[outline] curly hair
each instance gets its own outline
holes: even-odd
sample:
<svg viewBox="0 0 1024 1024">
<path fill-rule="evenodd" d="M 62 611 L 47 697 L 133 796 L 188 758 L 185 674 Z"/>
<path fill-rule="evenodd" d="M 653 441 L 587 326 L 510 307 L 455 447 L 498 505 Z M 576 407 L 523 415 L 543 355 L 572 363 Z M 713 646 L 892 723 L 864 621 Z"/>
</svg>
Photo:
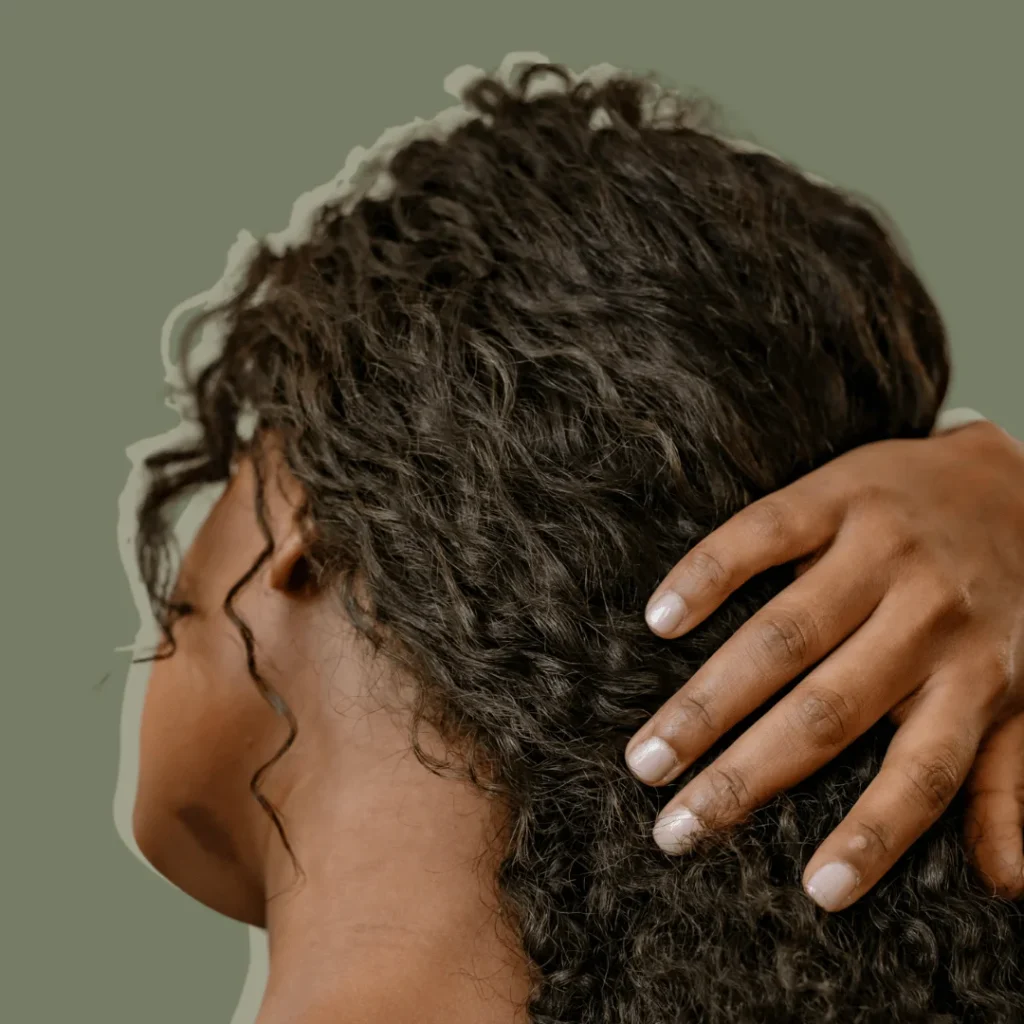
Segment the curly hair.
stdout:
<svg viewBox="0 0 1024 1024">
<path fill-rule="evenodd" d="M 793 576 L 787 567 L 753 580 L 694 633 L 668 643 L 652 635 L 642 619 L 646 597 L 679 556 L 742 507 L 846 450 L 877 439 L 926 436 L 948 388 L 948 350 L 942 319 L 885 219 L 864 200 L 809 178 L 779 158 L 728 144 L 705 127 L 692 100 L 658 92 L 652 79 L 622 74 L 595 85 L 548 64 L 471 82 L 462 100 L 474 114 L 445 138 L 413 140 L 388 158 L 389 193 L 320 208 L 308 238 L 277 253 L 263 243 L 231 296 L 191 324 L 190 338 L 214 318 L 224 329 L 216 358 L 186 381 L 196 440 L 153 456 L 139 518 L 139 562 L 158 618 L 170 637 L 170 506 L 197 485 L 227 478 L 246 413 L 281 439 L 288 466 L 305 489 L 312 567 L 377 651 L 401 664 L 417 681 L 410 742 L 428 769 L 469 779 L 508 806 L 511 826 L 498 877 L 502 905 L 537 976 L 528 1009 L 536 1024 L 1012 1022 L 1024 1020 L 1021 913 L 1010 902 L 984 892 L 962 846 L 963 794 L 874 890 L 839 915 L 822 912 L 801 891 L 803 865 L 876 775 L 895 727 L 883 719 L 810 779 L 762 807 L 741 825 L 704 834 L 689 857 L 666 857 L 651 840 L 651 826 L 672 792 L 640 785 L 623 764 L 627 739 L 738 627 Z M 447 762 L 426 755 L 417 736 L 427 722 L 452 743 Z M 750 721 L 740 723 L 682 776 L 684 782 L 706 767 Z M 283 715 L 287 710 L 255 669 L 252 634 L 239 622 L 260 689 Z M 561 88 L 530 91 L 537 76 L 558 76 Z"/>
</svg>

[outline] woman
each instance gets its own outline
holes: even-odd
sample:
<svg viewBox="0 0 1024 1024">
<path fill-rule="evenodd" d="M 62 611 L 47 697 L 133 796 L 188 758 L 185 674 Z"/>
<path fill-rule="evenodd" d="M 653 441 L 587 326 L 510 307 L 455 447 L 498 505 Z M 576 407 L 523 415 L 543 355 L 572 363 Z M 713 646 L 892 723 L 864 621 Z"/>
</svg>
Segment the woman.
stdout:
<svg viewBox="0 0 1024 1024">
<path fill-rule="evenodd" d="M 623 757 L 664 742 L 676 763 L 646 776 L 687 779 L 680 794 L 704 825 L 721 816 L 697 798 L 702 772 L 733 740 L 742 692 L 700 726 L 712 654 L 745 621 L 776 607 L 800 560 L 796 597 L 817 593 L 839 563 L 847 588 L 816 640 L 798 647 L 785 667 L 793 678 L 849 633 L 883 641 L 870 623 L 886 589 L 845 552 L 873 507 L 910 509 L 951 467 L 983 454 L 1021 480 L 1021 453 L 984 425 L 923 441 L 933 427 L 949 380 L 945 332 L 931 300 L 875 215 L 769 155 L 741 152 L 695 125 L 690 107 L 628 77 L 532 92 L 544 68 L 478 81 L 465 93 L 474 114 L 445 137 L 399 147 L 384 166 L 369 165 L 361 193 L 324 204 L 306 238 L 278 253 L 263 245 L 227 302 L 193 326 L 223 327 L 221 349 L 188 390 L 199 433 L 193 443 L 150 457 L 150 486 L 139 512 L 139 564 L 168 641 L 152 668 L 134 823 L 140 849 L 172 882 L 230 917 L 268 928 L 271 971 L 260 1021 L 1012 1021 L 1024 1011 L 1020 913 L 966 870 L 963 796 L 937 785 L 928 807 L 949 806 L 875 888 L 856 822 L 830 837 L 844 857 L 861 856 L 858 901 L 829 915 L 801 887 L 808 856 L 850 812 L 879 771 L 893 735 L 882 697 L 864 698 L 797 767 L 818 769 L 808 780 L 756 807 L 765 790 L 799 779 L 793 767 L 750 770 L 757 749 L 739 741 L 744 772 L 711 770 L 712 793 L 736 789 L 753 814 L 691 835 L 692 856 L 668 857 L 650 836 L 679 853 L 668 790 L 641 785 Z M 979 506 L 1011 546 L 997 554 L 956 543 L 960 520 L 935 512 L 933 536 L 949 538 L 949 573 L 1019 587 L 1019 511 Z M 713 531 L 750 504 L 801 520 L 801 477 L 823 486 L 825 510 L 763 558 Z M 908 637 L 958 636 L 983 661 L 1006 652 L 997 635 L 974 642 L 943 588 L 915 588 Z M 226 482 L 177 572 L 166 558 L 172 504 L 201 484 Z M 862 654 L 922 683 L 941 661 L 903 643 Z M 994 720 L 1013 703 L 1010 686 L 976 676 Z M 689 619 L 657 618 L 658 600 L 670 591 L 689 601 Z M 716 586 L 700 596 L 689 587 L 694 566 L 721 566 Z M 692 555 L 656 592 L 648 631 L 642 603 L 682 551 Z M 878 839 L 925 827 L 909 808 Z M 888 488 L 872 479 L 883 464 L 904 467 Z M 865 498 L 849 497 L 840 452 Z M 910 723 L 910 685 L 892 696 Z M 915 550 L 916 528 L 900 536 L 899 552 Z M 761 570 L 710 614 L 726 589 Z M 799 742 L 803 717 L 782 724 Z"/>
</svg>

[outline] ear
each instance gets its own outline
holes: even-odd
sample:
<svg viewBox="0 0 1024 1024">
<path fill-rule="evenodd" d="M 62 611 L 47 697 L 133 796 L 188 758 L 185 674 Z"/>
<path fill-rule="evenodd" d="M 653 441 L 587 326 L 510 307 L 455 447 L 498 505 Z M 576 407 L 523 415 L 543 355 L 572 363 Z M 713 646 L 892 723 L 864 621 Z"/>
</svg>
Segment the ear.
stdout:
<svg viewBox="0 0 1024 1024">
<path fill-rule="evenodd" d="M 294 519 L 284 536 L 275 541 L 275 546 L 269 560 L 269 583 L 273 589 L 290 594 L 297 594 L 307 587 L 310 577 L 308 554 L 308 542 L 302 531 L 298 519 Z"/>
<path fill-rule="evenodd" d="M 303 593 L 309 585 L 311 576 L 308 554 L 311 523 L 302 487 L 292 474 L 283 458 L 280 438 L 274 434 L 261 435 L 261 446 L 258 457 L 265 460 L 265 481 L 264 490 L 265 512 L 270 530 L 274 538 L 274 547 L 269 557 L 268 574 L 269 585 L 275 590 L 293 596 Z"/>
</svg>

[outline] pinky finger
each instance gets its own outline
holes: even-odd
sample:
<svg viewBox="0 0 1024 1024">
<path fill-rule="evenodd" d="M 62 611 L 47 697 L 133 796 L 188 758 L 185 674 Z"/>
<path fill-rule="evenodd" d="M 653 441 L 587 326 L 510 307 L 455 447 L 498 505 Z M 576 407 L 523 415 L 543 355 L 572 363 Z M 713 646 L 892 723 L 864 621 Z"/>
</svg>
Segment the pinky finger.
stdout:
<svg viewBox="0 0 1024 1024">
<path fill-rule="evenodd" d="M 983 742 L 967 784 L 969 797 L 965 825 L 965 836 L 975 867 L 995 893 L 1011 899 L 1024 897 L 1024 712 L 996 727 Z"/>
</svg>

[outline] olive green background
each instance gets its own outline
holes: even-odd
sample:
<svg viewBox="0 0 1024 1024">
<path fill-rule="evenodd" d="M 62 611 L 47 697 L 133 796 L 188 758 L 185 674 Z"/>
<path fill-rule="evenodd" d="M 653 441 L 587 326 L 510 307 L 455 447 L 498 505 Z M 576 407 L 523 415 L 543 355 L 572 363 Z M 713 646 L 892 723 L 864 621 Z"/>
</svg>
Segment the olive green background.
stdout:
<svg viewBox="0 0 1024 1024">
<path fill-rule="evenodd" d="M 248 959 L 247 931 L 190 902 L 147 870 L 120 842 L 112 818 L 120 712 L 129 657 L 112 649 L 132 642 L 138 623 L 115 544 L 117 499 L 129 468 L 125 446 L 174 425 L 162 402 L 161 323 L 176 302 L 215 283 L 238 229 L 259 233 L 285 227 L 294 198 L 333 175 L 352 145 L 372 142 L 384 128 L 449 105 L 441 80 L 460 63 L 494 67 L 509 50 L 538 49 L 578 70 L 598 62 L 660 72 L 676 85 L 698 87 L 723 103 L 736 128 L 823 176 L 872 195 L 893 213 L 949 323 L 957 364 L 953 403 L 973 405 L 1024 437 L 1021 371 L 1022 220 L 1020 124 L 1024 3 L 1002 2 L 627 3 L 596 0 L 502 4 L 422 0 L 289 4 L 197 2 L 97 3 L 3 3 L 0 18 L 0 198 L 4 598 L 0 874 L 0 1019 L 15 1024 L 102 1021 L 108 1024 L 228 1023 L 236 1006 Z"/>
</svg>

